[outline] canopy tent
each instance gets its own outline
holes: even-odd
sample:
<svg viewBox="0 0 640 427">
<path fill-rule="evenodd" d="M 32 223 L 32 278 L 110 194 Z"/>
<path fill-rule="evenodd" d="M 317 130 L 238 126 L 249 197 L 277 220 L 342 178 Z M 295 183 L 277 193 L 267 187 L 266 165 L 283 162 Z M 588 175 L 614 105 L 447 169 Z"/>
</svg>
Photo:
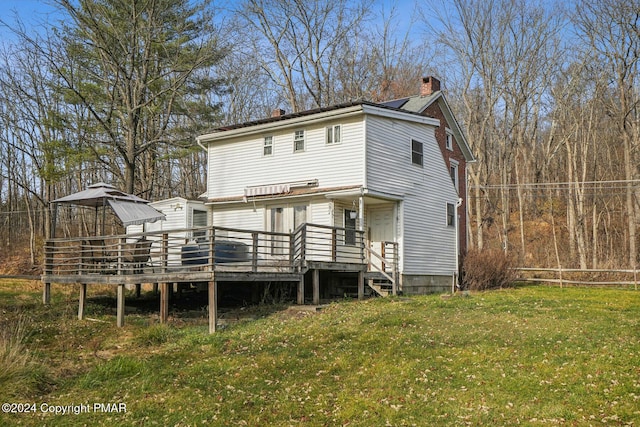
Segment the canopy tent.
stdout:
<svg viewBox="0 0 640 427">
<path fill-rule="evenodd" d="M 52 201 L 56 207 L 61 203 L 82 206 L 94 207 L 97 211 L 98 207 L 103 207 L 103 220 L 104 218 L 104 209 L 107 205 L 111 207 L 116 216 L 118 217 L 125 227 L 129 225 L 146 223 L 165 219 L 165 215 L 158 211 L 147 203 L 149 202 L 137 196 L 120 191 L 111 185 L 104 183 L 97 183 L 90 186 L 86 189 Z M 55 237 L 55 223 L 54 221 L 53 233 Z M 102 224 L 104 228 L 104 219 Z"/>
<path fill-rule="evenodd" d="M 154 208 L 147 204 L 122 200 L 107 200 L 116 215 L 122 222 L 125 227 L 132 225 L 138 225 L 150 222 L 154 222 L 165 219 L 165 215 L 158 211 Z"/>
</svg>

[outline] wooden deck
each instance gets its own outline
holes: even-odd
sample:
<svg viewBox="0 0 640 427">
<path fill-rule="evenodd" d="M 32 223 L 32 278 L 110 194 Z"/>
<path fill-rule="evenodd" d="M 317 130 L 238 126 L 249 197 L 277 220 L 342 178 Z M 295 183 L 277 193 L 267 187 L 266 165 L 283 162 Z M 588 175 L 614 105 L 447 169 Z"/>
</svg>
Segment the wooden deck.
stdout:
<svg viewBox="0 0 640 427">
<path fill-rule="evenodd" d="M 45 242 L 45 257 L 43 303 L 50 303 L 50 283 L 81 284 L 78 318 L 83 319 L 87 284 L 103 284 L 117 286 L 117 325 L 124 326 L 124 287 L 135 285 L 139 292 L 141 284 L 148 283 L 156 284 L 160 290 L 160 321 L 166 322 L 168 315 L 168 291 L 170 283 L 207 283 L 209 301 L 208 308 L 210 333 L 216 330 L 217 282 L 297 282 L 297 303 L 305 303 L 305 273 L 312 271 L 312 304 L 318 304 L 320 299 L 319 271 L 356 273 L 358 277 L 358 298 L 364 297 L 365 275 L 369 285 L 380 294 L 386 293 L 374 283 L 374 278 L 391 283 L 391 293 L 397 291 L 397 243 L 385 242 L 382 255 L 371 251 L 362 231 L 304 223 L 292 233 L 278 233 L 217 227 L 195 228 L 114 236 L 52 239 Z"/>
</svg>

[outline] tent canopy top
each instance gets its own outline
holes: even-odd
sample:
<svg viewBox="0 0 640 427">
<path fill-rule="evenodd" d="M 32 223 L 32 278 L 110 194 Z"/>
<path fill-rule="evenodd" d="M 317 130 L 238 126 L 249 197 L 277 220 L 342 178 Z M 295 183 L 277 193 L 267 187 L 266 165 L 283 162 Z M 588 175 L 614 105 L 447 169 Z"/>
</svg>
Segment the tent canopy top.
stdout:
<svg viewBox="0 0 640 427">
<path fill-rule="evenodd" d="M 84 190 L 53 200 L 52 203 L 64 203 L 84 206 L 95 207 L 105 206 L 107 204 L 107 200 L 122 200 L 137 203 L 148 203 L 148 201 L 137 196 L 120 191 L 111 185 L 102 182 L 91 185 Z"/>
<path fill-rule="evenodd" d="M 111 185 L 102 182 L 91 185 L 85 190 L 62 197 L 52 201 L 51 203 L 58 204 L 62 203 L 96 208 L 110 206 L 116 215 L 122 222 L 125 227 L 131 225 L 157 221 L 166 219 L 165 215 L 148 204 L 149 202 L 137 196 L 120 191 Z"/>
</svg>

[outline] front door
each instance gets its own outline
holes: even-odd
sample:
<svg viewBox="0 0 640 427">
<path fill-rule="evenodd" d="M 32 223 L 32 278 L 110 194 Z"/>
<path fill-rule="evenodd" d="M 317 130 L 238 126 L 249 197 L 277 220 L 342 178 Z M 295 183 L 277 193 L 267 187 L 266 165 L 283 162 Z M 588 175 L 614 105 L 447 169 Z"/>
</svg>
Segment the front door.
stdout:
<svg viewBox="0 0 640 427">
<path fill-rule="evenodd" d="M 371 249 L 380 255 L 385 255 L 384 242 L 391 242 L 395 241 L 395 230 L 394 211 L 393 206 L 388 206 L 386 207 L 369 209 L 369 237 Z M 371 262 L 378 267 L 382 267 L 381 261 L 376 257 L 372 257 Z"/>
</svg>

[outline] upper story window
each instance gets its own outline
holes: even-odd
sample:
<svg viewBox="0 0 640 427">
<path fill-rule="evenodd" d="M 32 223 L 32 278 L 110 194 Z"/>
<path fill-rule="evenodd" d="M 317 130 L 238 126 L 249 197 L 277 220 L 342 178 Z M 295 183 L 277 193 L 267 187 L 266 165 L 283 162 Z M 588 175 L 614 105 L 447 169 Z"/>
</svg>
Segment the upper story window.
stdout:
<svg viewBox="0 0 640 427">
<path fill-rule="evenodd" d="M 333 125 L 335 126 L 330 126 L 326 127 L 326 143 L 329 144 L 337 144 L 341 143 L 341 125 Z"/>
<path fill-rule="evenodd" d="M 296 130 L 294 136 L 294 152 L 300 152 L 305 150 L 305 139 L 304 130 Z"/>
<path fill-rule="evenodd" d="M 456 161 L 452 159 L 449 160 L 450 165 L 449 170 L 450 168 L 450 175 L 455 188 L 459 193 L 459 188 L 458 169 L 459 163 Z"/>
<path fill-rule="evenodd" d="M 447 150 L 453 151 L 453 137 L 452 133 L 448 130 L 446 132 L 446 141 L 445 145 Z"/>
<path fill-rule="evenodd" d="M 411 139 L 411 147 L 412 163 L 418 165 L 423 166 L 423 143 L 419 141 Z"/>
<path fill-rule="evenodd" d="M 264 136 L 263 151 L 263 155 L 266 156 L 271 156 L 273 153 L 273 137 L 271 136 L 266 136 L 265 138 Z"/>
</svg>

